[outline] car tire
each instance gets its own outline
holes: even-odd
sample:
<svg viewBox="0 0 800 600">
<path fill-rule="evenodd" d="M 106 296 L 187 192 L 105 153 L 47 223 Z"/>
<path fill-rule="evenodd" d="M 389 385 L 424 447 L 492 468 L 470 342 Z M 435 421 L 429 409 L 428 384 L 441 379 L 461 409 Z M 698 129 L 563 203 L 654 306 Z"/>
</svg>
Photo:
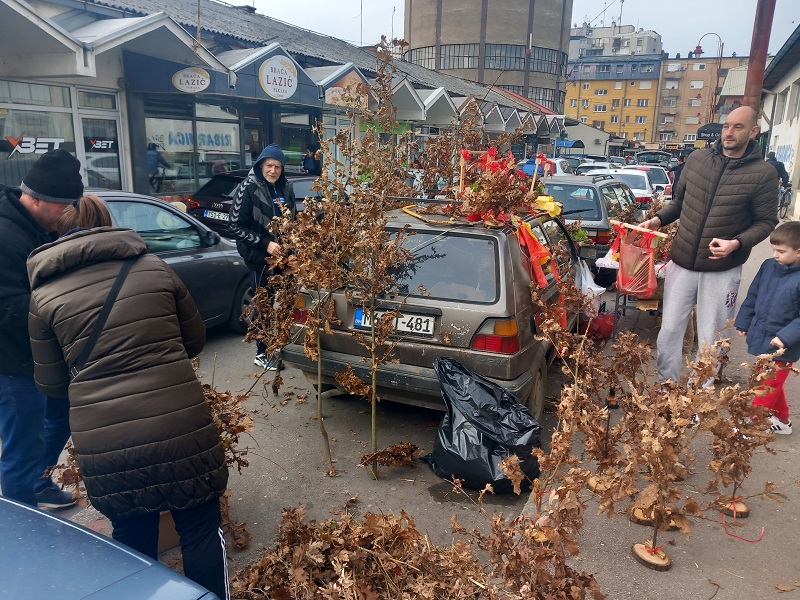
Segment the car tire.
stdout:
<svg viewBox="0 0 800 600">
<path fill-rule="evenodd" d="M 547 383 L 547 364 L 543 361 L 539 366 L 535 374 L 531 391 L 526 403 L 529 410 L 536 421 L 541 423 L 544 405 L 545 394 Z"/>
<path fill-rule="evenodd" d="M 242 334 L 246 332 L 248 328 L 250 320 L 249 316 L 242 317 L 242 315 L 247 315 L 247 312 L 252 303 L 252 296 L 251 283 L 249 277 L 243 279 L 240 283 L 234 295 L 228 325 L 229 329 L 235 333 Z"/>
</svg>

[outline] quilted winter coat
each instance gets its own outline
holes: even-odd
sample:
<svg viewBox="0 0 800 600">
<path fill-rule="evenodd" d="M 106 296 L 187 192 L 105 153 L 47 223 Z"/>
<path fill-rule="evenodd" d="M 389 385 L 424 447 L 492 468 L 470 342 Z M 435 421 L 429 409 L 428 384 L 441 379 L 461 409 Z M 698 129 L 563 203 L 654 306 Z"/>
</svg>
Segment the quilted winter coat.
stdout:
<svg viewBox="0 0 800 600">
<path fill-rule="evenodd" d="M 228 475 L 219 435 L 190 361 L 204 347 L 205 326 L 183 282 L 161 259 L 146 253 L 146 245 L 139 235 L 128 229 L 106 227 L 76 232 L 37 249 L 27 260 L 32 291 L 29 322 L 36 386 L 49 396 L 69 396 L 72 437 L 88 496 L 95 507 L 110 518 L 124 518 L 160 510 L 193 508 L 220 496 L 225 491 Z M 119 272 L 122 258 L 138 256 L 121 289 L 101 334 L 82 371 L 69 383 L 68 365 L 74 364 L 93 328 L 103 304 Z"/>
<path fill-rule="evenodd" d="M 755 143 L 751 142 L 742 158 L 731 159 L 723 155 L 720 141 L 710 148 L 692 152 L 687 159 L 672 200 L 657 213 L 663 226 L 680 218 L 680 225 L 672 245 L 670 256 L 673 262 L 688 270 L 708 272 L 729 270 L 746 262 L 753 247 L 768 237 L 777 224 L 777 199 L 778 177 L 774 168 L 763 160 Z M 738 239 L 742 247 L 721 259 L 711 259 L 709 244 L 713 238 L 730 240 Z"/>
</svg>

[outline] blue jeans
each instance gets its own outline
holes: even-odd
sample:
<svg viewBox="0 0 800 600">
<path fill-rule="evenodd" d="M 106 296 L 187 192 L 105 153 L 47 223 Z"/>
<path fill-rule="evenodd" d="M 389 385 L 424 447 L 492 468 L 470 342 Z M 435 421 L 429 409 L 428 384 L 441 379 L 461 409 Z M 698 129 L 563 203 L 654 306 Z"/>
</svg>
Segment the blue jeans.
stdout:
<svg viewBox="0 0 800 600">
<path fill-rule="evenodd" d="M 68 399 L 49 399 L 37 389 L 32 377 L 16 375 L 0 375 L 0 439 L 2 450 L 0 456 L 0 486 L 3 496 L 36 506 L 36 492 L 52 484 L 50 478 L 41 478 L 44 471 L 55 464 L 69 436 Z"/>
<path fill-rule="evenodd" d="M 222 600 L 230 599 L 225 543 L 221 527 L 220 499 L 214 499 L 194 508 L 171 511 L 180 540 L 185 576 L 213 592 Z M 111 518 L 113 529 L 112 538 L 156 560 L 158 559 L 158 542 L 160 513 L 156 511 L 137 516 L 124 518 Z"/>
</svg>

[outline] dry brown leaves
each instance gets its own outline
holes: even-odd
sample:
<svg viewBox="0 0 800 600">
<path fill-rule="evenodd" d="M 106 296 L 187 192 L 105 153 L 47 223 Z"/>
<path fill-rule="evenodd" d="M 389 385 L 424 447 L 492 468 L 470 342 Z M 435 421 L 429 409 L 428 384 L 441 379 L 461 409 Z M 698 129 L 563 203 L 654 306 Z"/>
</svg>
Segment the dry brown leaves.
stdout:
<svg viewBox="0 0 800 600">
<path fill-rule="evenodd" d="M 360 464 L 363 465 L 375 461 L 380 465 L 392 467 L 397 466 L 411 465 L 414 461 L 419 453 L 419 447 L 412 443 L 406 442 L 402 442 L 391 445 L 386 448 L 375 453 L 370 453 L 362 455 Z"/>
<path fill-rule="evenodd" d="M 242 467 L 248 467 L 249 461 L 245 458 L 248 452 L 247 448 L 239 448 L 240 435 L 253 430 L 253 419 L 247 413 L 243 403 L 249 398 L 246 394 L 237 396 L 227 392 L 219 392 L 207 384 L 203 384 L 203 391 L 206 401 L 211 408 L 214 423 L 220 433 L 221 443 L 225 453 L 226 465 L 235 466 L 241 474 Z"/>
</svg>

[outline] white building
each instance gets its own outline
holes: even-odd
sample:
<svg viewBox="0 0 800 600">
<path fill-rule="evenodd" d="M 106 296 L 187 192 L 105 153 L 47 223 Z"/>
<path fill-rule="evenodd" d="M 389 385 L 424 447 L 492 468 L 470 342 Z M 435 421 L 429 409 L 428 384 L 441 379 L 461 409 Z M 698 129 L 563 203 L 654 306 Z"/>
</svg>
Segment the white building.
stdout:
<svg viewBox="0 0 800 600">
<path fill-rule="evenodd" d="M 593 56 L 627 56 L 641 54 L 661 54 L 663 49 L 661 35 L 652 30 L 638 29 L 631 25 L 617 25 L 614 21 L 610 27 L 593 27 L 585 22 L 581 27 L 575 27 L 571 29 L 569 48 L 569 61 L 573 62 Z"/>
</svg>

